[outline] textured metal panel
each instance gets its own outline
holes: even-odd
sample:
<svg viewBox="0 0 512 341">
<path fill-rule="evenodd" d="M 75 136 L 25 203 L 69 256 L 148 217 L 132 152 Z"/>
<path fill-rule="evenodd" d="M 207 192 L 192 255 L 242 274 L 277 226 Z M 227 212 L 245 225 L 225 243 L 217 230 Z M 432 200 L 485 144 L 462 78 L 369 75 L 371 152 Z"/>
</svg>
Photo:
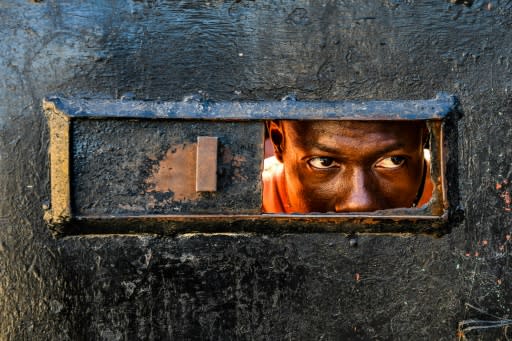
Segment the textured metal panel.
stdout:
<svg viewBox="0 0 512 341">
<path fill-rule="evenodd" d="M 224 122 L 181 122 L 172 120 L 164 121 L 138 120 L 95 120 L 80 119 L 72 121 L 72 171 L 70 179 L 61 179 L 72 183 L 72 202 L 74 214 L 80 216 L 102 215 L 115 216 L 150 214 L 217 213 L 231 214 L 238 213 L 259 213 L 261 205 L 261 189 L 260 176 L 263 159 L 263 124 L 259 122 L 232 123 Z M 196 160 L 197 136 L 216 135 L 219 141 L 218 192 L 196 192 L 196 164 L 202 160 Z"/>
</svg>

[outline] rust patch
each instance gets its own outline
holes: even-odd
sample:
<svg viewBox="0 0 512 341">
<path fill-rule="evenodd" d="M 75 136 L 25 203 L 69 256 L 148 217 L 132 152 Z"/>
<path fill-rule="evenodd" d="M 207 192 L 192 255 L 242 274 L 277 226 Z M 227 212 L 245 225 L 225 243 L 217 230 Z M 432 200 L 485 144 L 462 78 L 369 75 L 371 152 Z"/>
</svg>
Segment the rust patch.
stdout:
<svg viewBox="0 0 512 341">
<path fill-rule="evenodd" d="M 224 146 L 222 153 L 222 163 L 225 164 L 230 164 L 233 158 L 233 155 L 230 148 L 228 146 Z"/>
<path fill-rule="evenodd" d="M 232 179 L 235 180 L 243 182 L 243 181 L 247 181 L 249 179 L 245 176 L 244 176 L 241 170 L 243 166 L 243 165 L 246 161 L 245 157 L 241 155 L 234 155 L 231 163 L 233 167 L 233 175 Z"/>
<path fill-rule="evenodd" d="M 166 153 L 162 160 L 152 169 L 152 175 L 145 180 L 149 187 L 148 192 L 173 193 L 173 201 L 192 200 L 198 200 L 198 195 L 195 186 L 196 152 L 196 143 L 191 144 L 185 144 L 171 147 Z"/>
<path fill-rule="evenodd" d="M 502 198 L 504 205 L 504 209 L 507 213 L 512 211 L 512 200 L 511 191 L 510 189 L 512 186 L 509 186 L 510 182 L 508 179 L 504 179 L 500 182 L 496 182 L 495 189 L 499 192 L 499 196 Z"/>
</svg>

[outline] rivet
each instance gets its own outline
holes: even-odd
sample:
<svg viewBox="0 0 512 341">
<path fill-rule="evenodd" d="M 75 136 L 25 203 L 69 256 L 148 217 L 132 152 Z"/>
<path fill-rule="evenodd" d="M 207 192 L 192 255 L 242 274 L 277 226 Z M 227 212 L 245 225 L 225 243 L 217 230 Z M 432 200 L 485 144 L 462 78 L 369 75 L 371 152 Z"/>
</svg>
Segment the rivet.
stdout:
<svg viewBox="0 0 512 341">
<path fill-rule="evenodd" d="M 349 245 L 352 247 L 357 247 L 358 245 L 358 240 L 357 236 L 350 236 L 349 239 Z"/>
</svg>

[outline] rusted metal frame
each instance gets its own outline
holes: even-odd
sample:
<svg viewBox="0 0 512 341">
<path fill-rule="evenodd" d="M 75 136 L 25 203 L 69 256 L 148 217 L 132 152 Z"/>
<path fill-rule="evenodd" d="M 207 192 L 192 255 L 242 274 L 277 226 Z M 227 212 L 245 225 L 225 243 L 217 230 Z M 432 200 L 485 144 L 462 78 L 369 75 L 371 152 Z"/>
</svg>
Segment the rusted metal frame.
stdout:
<svg viewBox="0 0 512 341">
<path fill-rule="evenodd" d="M 67 113 L 68 117 L 95 118 L 101 119 L 116 118 L 171 119 L 190 120 L 201 120 L 232 121 L 286 119 L 309 120 L 421 120 L 444 119 L 457 103 L 455 97 L 440 92 L 435 99 L 423 100 L 396 100 L 392 101 L 384 100 L 354 101 L 295 101 L 291 100 L 277 101 L 239 102 L 186 101 L 178 102 L 161 102 L 104 100 L 65 99 L 54 97 L 48 97 L 44 102 L 52 102 L 56 109 Z"/>
<path fill-rule="evenodd" d="M 321 215 L 311 215 L 263 214 L 261 215 L 154 215 L 112 217 L 98 216 L 78 216 L 74 218 L 73 223 L 64 234 L 77 234 L 146 233 L 166 234 L 189 233 L 237 233 L 242 232 L 278 234 L 283 233 L 369 233 L 402 234 L 407 233 L 416 234 L 420 233 L 434 235 L 441 235 L 445 233 L 446 220 L 442 217 L 436 217 L 428 215 L 403 215 L 383 216 L 374 214 L 348 215 L 329 214 Z"/>
<path fill-rule="evenodd" d="M 152 232 L 141 225 L 166 225 L 156 229 L 168 233 L 183 231 L 195 231 L 194 225 L 202 225 L 205 231 L 209 230 L 208 225 L 222 227 L 213 230 L 227 232 L 235 232 L 240 229 L 233 225 L 234 222 L 246 222 L 241 225 L 243 231 L 251 231 L 251 225 L 256 229 L 269 224 L 277 224 L 279 231 L 300 232 L 374 232 L 373 227 L 384 233 L 422 231 L 437 233 L 447 220 L 448 199 L 446 193 L 446 153 L 443 148 L 443 138 L 444 120 L 456 104 L 456 100 L 452 97 L 430 100 L 431 110 L 438 109 L 438 116 L 425 119 L 421 115 L 414 118 L 427 120 L 432 140 L 432 175 L 435 186 L 433 198 L 427 208 L 388 210 L 384 213 L 368 214 L 313 214 L 297 215 L 275 214 L 245 215 L 241 214 L 231 215 L 212 214 L 208 215 L 193 214 L 187 215 L 168 215 L 112 216 L 108 217 L 96 216 L 73 216 L 71 211 L 70 164 L 70 125 L 73 118 L 88 117 L 92 119 L 126 118 L 129 116 L 108 116 L 76 114 L 70 116 L 60 100 L 46 100 L 43 105 L 49 122 L 51 138 L 50 142 L 52 206 L 45 216 L 48 222 L 55 225 L 72 225 L 87 222 L 95 226 L 112 225 L 132 226 L 128 232 Z M 383 119 L 378 115 L 350 117 L 352 119 Z M 409 120 L 400 114 L 385 117 L 390 120 Z M 132 116 L 131 117 L 165 119 L 174 119 L 177 117 L 147 116 Z M 329 115 L 318 117 L 301 117 L 301 119 L 328 119 Z M 265 120 L 252 116 L 239 120 Z M 173 225 L 186 223 L 187 227 L 180 228 Z M 102 231 L 94 228 L 81 231 Z M 225 120 L 227 119 L 215 116 L 215 120 Z M 383 101 L 373 101 L 374 105 Z M 346 117 L 337 117 L 336 119 L 346 119 Z M 418 230 L 418 224 L 424 226 Z M 415 224 L 414 228 L 406 227 Z M 356 105 L 362 105 L 360 101 Z"/>
<path fill-rule="evenodd" d="M 45 219 L 52 224 L 57 225 L 63 224 L 71 220 L 72 216 L 71 204 L 70 165 L 70 145 L 71 147 L 70 133 L 71 119 L 66 113 L 61 111 L 51 102 L 43 102 L 43 108 L 48 121 L 50 133 L 50 146 L 49 150 L 50 162 L 51 207 L 45 213 Z"/>
<path fill-rule="evenodd" d="M 430 173 L 434 187 L 431 200 L 428 206 L 432 215 L 435 216 L 441 216 L 446 213 L 448 206 L 448 201 L 446 194 L 445 163 L 446 156 L 443 152 L 443 120 L 430 120 L 426 122 L 430 132 L 430 142 L 431 148 Z"/>
<path fill-rule="evenodd" d="M 448 152 L 445 148 L 445 136 L 446 122 L 441 120 L 439 130 L 439 136 L 438 141 L 439 145 L 437 154 L 440 161 L 439 169 L 440 173 L 440 181 L 439 181 L 441 188 L 441 192 L 442 198 L 441 198 L 443 205 L 443 211 L 448 210 L 450 205 L 448 197 L 448 180 L 446 175 L 447 173 L 447 166 Z"/>
<path fill-rule="evenodd" d="M 114 217 L 96 216 L 75 216 L 73 221 L 89 224 L 87 231 L 98 233 L 110 232 L 103 227 L 116 225 L 130 227 L 132 232 L 148 232 L 173 233 L 196 232 L 298 232 L 377 233 L 425 233 L 442 235 L 448 219 L 448 200 L 446 194 L 445 161 L 447 156 L 443 149 L 443 136 L 444 122 L 440 120 L 428 120 L 431 143 L 431 175 L 435 185 L 432 200 L 426 207 L 414 208 L 389 209 L 374 213 L 346 213 L 298 214 L 235 214 L 231 215 L 221 214 L 191 214 L 169 215 L 122 215 Z M 149 229 L 144 229 L 149 223 L 157 228 Z M 274 229 L 264 227 L 273 224 Z"/>
</svg>

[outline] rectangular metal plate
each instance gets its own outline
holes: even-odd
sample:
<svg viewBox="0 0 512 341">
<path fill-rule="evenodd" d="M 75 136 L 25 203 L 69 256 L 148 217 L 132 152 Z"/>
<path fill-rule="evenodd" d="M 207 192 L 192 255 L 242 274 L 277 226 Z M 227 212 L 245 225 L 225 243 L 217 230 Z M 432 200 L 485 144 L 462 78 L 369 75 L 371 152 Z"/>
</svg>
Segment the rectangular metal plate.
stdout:
<svg viewBox="0 0 512 341">
<path fill-rule="evenodd" d="M 77 119 L 72 122 L 71 167 L 72 214 L 81 216 L 114 215 L 118 216 L 147 214 L 222 213 L 236 214 L 259 213 L 261 209 L 261 185 L 259 181 L 263 159 L 261 153 L 263 134 L 263 124 L 259 122 L 182 122 L 174 120 L 159 121 L 153 120 L 99 120 Z M 196 159 L 198 144 L 198 136 L 216 135 L 220 143 L 218 169 L 218 192 L 196 192 L 196 165 L 205 162 L 211 167 L 213 162 L 217 163 L 217 153 L 214 160 Z"/>
<path fill-rule="evenodd" d="M 217 156 L 218 138 L 209 136 L 200 136 L 197 138 L 196 167 L 196 192 L 215 192 L 217 189 Z"/>
</svg>

